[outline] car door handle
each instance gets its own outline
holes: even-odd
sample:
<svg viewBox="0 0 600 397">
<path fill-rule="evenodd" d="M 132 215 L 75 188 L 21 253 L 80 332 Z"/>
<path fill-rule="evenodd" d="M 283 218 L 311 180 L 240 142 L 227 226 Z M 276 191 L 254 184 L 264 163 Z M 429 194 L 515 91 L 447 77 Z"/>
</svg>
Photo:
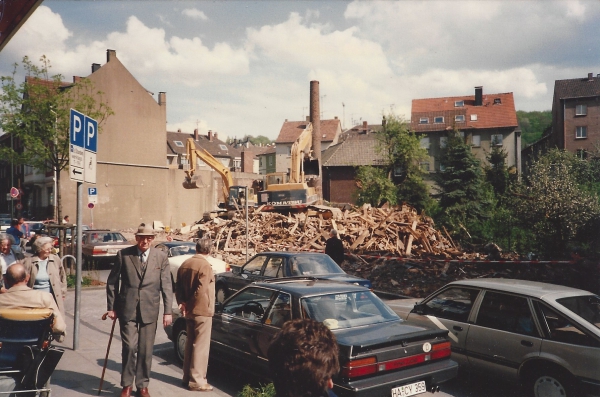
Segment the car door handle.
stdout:
<svg viewBox="0 0 600 397">
<path fill-rule="evenodd" d="M 533 347 L 533 343 L 529 341 L 523 340 L 522 339 L 521 344 L 524 346 L 529 347 Z"/>
<path fill-rule="evenodd" d="M 461 331 L 464 329 L 460 326 L 455 325 L 454 327 L 453 325 L 453 329 L 456 331 Z"/>
</svg>

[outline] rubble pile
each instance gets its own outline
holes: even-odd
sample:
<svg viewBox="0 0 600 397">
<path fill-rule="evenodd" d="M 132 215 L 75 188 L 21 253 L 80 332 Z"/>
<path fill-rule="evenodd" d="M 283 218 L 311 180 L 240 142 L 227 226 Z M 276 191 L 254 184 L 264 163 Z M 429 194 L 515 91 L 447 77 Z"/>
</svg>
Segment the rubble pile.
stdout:
<svg viewBox="0 0 600 397">
<path fill-rule="evenodd" d="M 248 214 L 248 239 L 246 243 L 246 219 L 239 213 L 229 220 L 218 218 L 200 221 L 192 227 L 187 227 L 184 234 L 174 235 L 175 239 L 192 240 L 200 234 L 209 236 L 214 241 L 223 260 L 232 264 L 244 264 L 246 257 L 246 244 L 248 244 L 248 255 L 266 251 L 324 251 L 326 241 L 329 237 L 329 230 L 333 227 L 337 229 L 346 251 L 346 259 L 342 265 L 346 272 L 371 280 L 375 289 L 413 297 L 423 297 L 449 282 L 466 278 L 493 277 L 516 278 L 557 283 L 582 288 L 586 278 L 564 265 L 532 264 L 483 263 L 478 261 L 482 259 L 518 259 L 502 255 L 494 244 L 490 252 L 465 252 L 455 245 L 446 230 L 436 230 L 432 219 L 418 214 L 415 209 L 407 205 L 399 207 L 376 208 L 366 205 L 359 208 L 354 207 L 343 211 L 326 207 L 307 212 L 286 215 L 278 213 L 255 211 Z"/>
</svg>

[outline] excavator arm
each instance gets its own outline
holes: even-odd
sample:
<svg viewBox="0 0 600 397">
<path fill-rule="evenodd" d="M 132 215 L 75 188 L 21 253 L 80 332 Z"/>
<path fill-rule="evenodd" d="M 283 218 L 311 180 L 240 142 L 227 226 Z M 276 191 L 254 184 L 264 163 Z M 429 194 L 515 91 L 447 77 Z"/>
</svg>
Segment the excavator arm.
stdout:
<svg viewBox="0 0 600 397">
<path fill-rule="evenodd" d="M 290 183 L 300 183 L 304 182 L 304 172 L 302 165 L 305 149 L 312 147 L 312 132 L 313 130 L 312 123 L 308 123 L 307 127 L 303 131 L 293 144 L 291 148 L 291 160 Z"/>
<path fill-rule="evenodd" d="M 196 149 L 194 140 L 193 138 L 189 138 L 186 143 L 186 150 L 189 163 L 189 167 L 185 172 L 186 175 L 183 184 L 184 188 L 189 189 L 199 188 L 198 183 L 198 176 L 195 175 L 196 169 L 197 158 L 199 158 L 214 170 L 221 176 L 223 183 L 223 192 L 224 202 L 227 202 L 229 195 L 229 189 L 233 184 L 233 180 L 229 168 L 225 166 L 204 149 Z"/>
</svg>

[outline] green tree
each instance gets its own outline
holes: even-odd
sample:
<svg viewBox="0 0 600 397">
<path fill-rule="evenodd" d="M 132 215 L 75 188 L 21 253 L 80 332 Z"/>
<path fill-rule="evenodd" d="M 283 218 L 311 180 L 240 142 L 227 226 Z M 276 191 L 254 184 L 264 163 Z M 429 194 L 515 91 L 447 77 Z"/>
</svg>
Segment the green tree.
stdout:
<svg viewBox="0 0 600 397">
<path fill-rule="evenodd" d="M 509 173 L 506 164 L 506 159 L 509 155 L 505 150 L 498 146 L 493 146 L 491 152 L 487 153 L 486 156 L 489 165 L 485 166 L 485 174 L 487 182 L 490 183 L 494 190 L 494 193 L 498 196 L 504 195 L 509 185 Z"/>
<path fill-rule="evenodd" d="M 397 200 L 397 189 L 393 182 L 389 179 L 387 170 L 381 168 L 370 166 L 362 166 L 358 168 L 356 179 L 359 188 L 356 194 L 356 202 L 360 205 L 367 203 L 375 207 L 378 207 L 386 202 L 392 204 L 396 204 Z"/>
<path fill-rule="evenodd" d="M 98 121 L 99 133 L 105 120 L 113 113 L 109 106 L 102 100 L 102 93 L 94 90 L 93 83 L 88 79 L 84 78 L 73 84 L 62 83 L 61 74 L 50 76 L 51 63 L 45 56 L 41 56 L 39 67 L 25 55 L 21 65 L 27 79 L 19 85 L 16 80 L 20 65 L 15 63 L 12 75 L 1 77 L 2 87 L 0 94 L 0 128 L 22 142 L 25 150 L 19 153 L 11 148 L 0 148 L 0 156 L 15 163 L 29 165 L 40 170 L 51 170 L 57 173 L 57 217 L 61 219 L 60 171 L 68 167 L 69 157 L 69 137 L 70 109 L 72 108 Z"/>
<path fill-rule="evenodd" d="M 517 111 L 517 119 L 522 131 L 522 139 L 523 147 L 527 146 L 541 138 L 545 130 L 551 126 L 552 120 L 551 111 L 533 111 L 529 112 L 521 111 Z"/>
<path fill-rule="evenodd" d="M 420 162 L 428 157 L 427 151 L 421 147 L 419 137 L 409 128 L 409 124 L 399 116 L 390 113 L 384 117 L 385 121 L 381 131 L 377 132 L 377 151 L 383 155 L 388 178 L 393 178 L 397 185 L 397 202 L 406 202 L 412 205 L 420 211 L 429 206 L 432 200 L 429 194 L 429 189 L 423 180 L 423 171 L 420 167 Z"/>
<path fill-rule="evenodd" d="M 449 228 L 458 237 L 465 235 L 469 237 L 482 237 L 472 235 L 472 230 L 480 228 L 480 222 L 489 216 L 488 210 L 490 205 L 487 193 L 487 188 L 484 183 L 483 172 L 480 161 L 474 156 L 469 146 L 457 130 L 448 131 L 448 138 L 446 146 L 442 148 L 439 160 L 442 168 L 435 176 L 440 206 L 442 210 L 438 216 L 438 221 Z"/>
<path fill-rule="evenodd" d="M 565 253 L 569 246 L 574 240 L 579 231 L 600 220 L 600 205 L 598 196 L 592 187 L 599 181 L 594 179 L 594 166 L 593 162 L 582 161 L 573 154 L 568 152 L 555 149 L 542 156 L 533 163 L 528 174 L 517 188 L 514 195 L 514 205 L 516 217 L 522 224 L 530 230 L 537 240 L 537 248 L 543 252 L 552 255 L 561 255 Z"/>
</svg>

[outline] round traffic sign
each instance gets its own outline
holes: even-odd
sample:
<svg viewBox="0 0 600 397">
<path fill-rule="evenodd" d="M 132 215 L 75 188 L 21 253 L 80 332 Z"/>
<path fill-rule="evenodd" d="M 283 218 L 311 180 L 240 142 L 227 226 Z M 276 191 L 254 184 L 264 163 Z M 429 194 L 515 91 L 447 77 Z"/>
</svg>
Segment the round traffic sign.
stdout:
<svg viewBox="0 0 600 397">
<path fill-rule="evenodd" d="M 11 187 L 10 191 L 10 195 L 12 198 L 16 198 L 19 197 L 19 189 L 18 189 L 15 187 Z"/>
<path fill-rule="evenodd" d="M 92 203 L 88 203 L 88 208 L 93 209 L 94 208 L 94 204 Z"/>
<path fill-rule="evenodd" d="M 15 206 L 16 209 L 18 210 L 22 210 L 23 206 L 21 203 L 17 203 Z"/>
</svg>

